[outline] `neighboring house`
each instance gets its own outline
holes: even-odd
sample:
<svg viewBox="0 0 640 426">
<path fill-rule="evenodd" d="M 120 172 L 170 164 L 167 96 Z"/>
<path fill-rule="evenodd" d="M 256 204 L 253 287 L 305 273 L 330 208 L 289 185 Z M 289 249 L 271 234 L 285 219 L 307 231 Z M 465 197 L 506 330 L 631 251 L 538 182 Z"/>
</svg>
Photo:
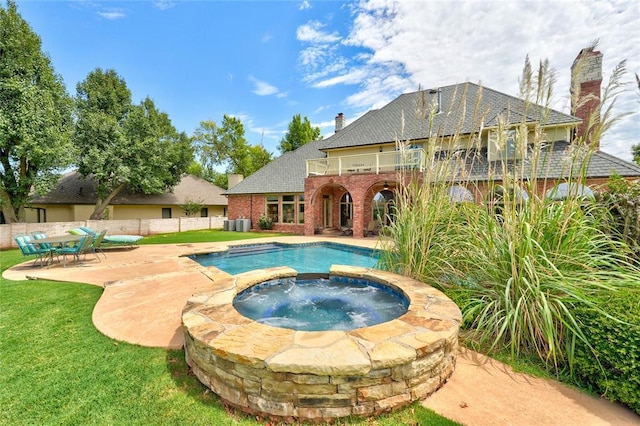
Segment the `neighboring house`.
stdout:
<svg viewBox="0 0 640 426">
<path fill-rule="evenodd" d="M 396 188 L 403 184 L 401 171 L 409 170 L 420 177 L 427 165 L 425 144 L 437 142 L 437 161 L 457 160 L 456 174 L 450 179 L 453 183 L 475 182 L 472 188 L 455 188 L 462 193 L 461 197 L 483 203 L 493 189 L 492 184 L 503 182 L 503 165 L 511 171 L 516 164 L 523 166 L 525 177 L 533 162 L 530 146 L 534 139 L 533 132 L 544 134 L 544 172 L 535 175 L 540 179 L 530 187 L 540 195 L 568 177 L 568 154 L 576 148 L 569 143 L 576 132 L 584 132 L 589 114 L 599 106 L 602 71 L 602 54 L 585 48 L 576 59 L 585 58 L 587 65 L 572 73 L 579 84 L 585 100 L 571 115 L 529 104 L 520 99 L 470 83 L 460 84 L 402 95 L 379 110 L 370 111 L 344 128 L 344 115 L 336 116 L 336 133 L 327 139 L 311 142 L 295 151 L 285 154 L 226 191 L 229 202 L 229 219 L 248 218 L 256 229 L 259 217 L 265 215 L 272 218 L 275 230 L 310 235 L 325 229 L 351 229 L 354 236 L 363 236 L 371 220 L 392 214 Z M 587 185 L 595 188 L 604 184 L 613 173 L 627 178 L 640 177 L 640 167 L 597 150 L 590 159 L 585 174 Z M 518 134 L 513 129 L 526 123 L 526 139 L 522 145 L 514 139 Z M 429 124 L 429 109 L 434 110 L 433 121 Z M 503 144 L 497 143 L 498 137 L 507 141 Z"/>
<path fill-rule="evenodd" d="M 191 202 L 203 205 L 193 216 L 202 217 L 226 216 L 227 210 L 227 200 L 223 189 L 212 184 L 205 180 L 192 175 L 184 175 L 179 183 L 170 191 L 155 195 L 146 195 L 139 193 L 133 193 L 125 189 L 115 196 L 108 207 L 106 218 L 114 220 L 175 218 L 186 216 L 181 206 Z M 94 210 L 96 201 L 95 182 L 90 179 L 84 179 L 78 172 L 71 172 L 64 175 L 53 190 L 43 196 L 35 196 L 27 210 L 27 222 L 33 223 L 48 222 L 66 222 L 88 220 Z"/>
</svg>

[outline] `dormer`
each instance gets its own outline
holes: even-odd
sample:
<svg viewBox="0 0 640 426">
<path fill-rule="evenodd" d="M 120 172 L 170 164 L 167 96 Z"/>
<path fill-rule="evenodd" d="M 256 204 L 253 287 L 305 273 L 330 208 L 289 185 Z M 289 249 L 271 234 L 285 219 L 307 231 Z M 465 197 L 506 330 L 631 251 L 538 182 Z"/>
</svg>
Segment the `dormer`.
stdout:
<svg viewBox="0 0 640 426">
<path fill-rule="evenodd" d="M 488 147 L 487 151 L 488 161 L 509 160 L 517 160 L 526 158 L 527 154 L 527 132 L 514 128 L 508 129 L 498 129 L 490 130 L 488 136 Z"/>
</svg>

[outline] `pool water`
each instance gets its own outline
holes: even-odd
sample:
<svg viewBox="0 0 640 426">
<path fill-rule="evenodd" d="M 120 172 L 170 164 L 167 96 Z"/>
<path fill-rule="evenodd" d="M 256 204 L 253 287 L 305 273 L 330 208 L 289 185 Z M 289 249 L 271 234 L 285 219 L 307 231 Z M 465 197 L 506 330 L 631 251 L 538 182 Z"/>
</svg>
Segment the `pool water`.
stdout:
<svg viewBox="0 0 640 426">
<path fill-rule="evenodd" d="M 311 278 L 307 279 L 302 275 L 297 278 L 293 277 L 268 281 L 251 287 L 239 293 L 234 300 L 233 305 L 242 315 L 268 325 L 302 331 L 350 330 L 374 325 L 394 319 L 406 313 L 409 303 L 404 295 L 388 287 L 366 280 L 336 276 Z"/>
<path fill-rule="evenodd" d="M 213 266 L 232 275 L 243 273 L 251 270 L 283 266 L 291 267 L 300 273 L 328 273 L 332 264 L 336 264 L 356 266 L 371 268 L 375 267 L 378 261 L 378 254 L 376 250 L 333 243 L 287 244 L 270 243 L 262 244 L 232 246 L 225 252 L 191 256 L 191 258 L 204 266 Z"/>
</svg>

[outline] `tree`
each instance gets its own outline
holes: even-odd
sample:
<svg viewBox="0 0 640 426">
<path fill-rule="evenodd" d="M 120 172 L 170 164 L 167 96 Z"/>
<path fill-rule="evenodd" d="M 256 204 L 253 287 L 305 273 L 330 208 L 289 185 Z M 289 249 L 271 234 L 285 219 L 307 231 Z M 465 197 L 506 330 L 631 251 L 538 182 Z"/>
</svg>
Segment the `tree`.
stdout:
<svg viewBox="0 0 640 426">
<path fill-rule="evenodd" d="M 0 208 L 6 222 L 25 221 L 24 207 L 29 203 L 31 190 L 42 193 L 50 189 L 57 180 L 57 173 L 70 164 L 73 158 L 73 151 L 70 139 L 72 124 L 72 100 L 68 95 L 61 77 L 55 74 L 49 58 L 41 50 L 41 40 L 19 14 L 15 3 L 10 0 L 6 9 L 0 5 Z"/>
<path fill-rule="evenodd" d="M 282 154 L 290 151 L 294 151 L 309 142 L 316 140 L 321 139 L 319 127 L 312 127 L 308 118 L 305 116 L 303 121 L 300 114 L 293 115 L 293 117 L 288 127 L 288 130 L 278 147 Z"/>
<path fill-rule="evenodd" d="M 78 170 L 82 176 L 92 178 L 96 185 L 97 201 L 90 219 L 101 219 L 112 199 L 124 188 L 146 194 L 158 194 L 176 185 L 193 159 L 193 152 L 189 138 L 183 133 L 177 133 L 167 114 L 157 110 L 152 100 L 147 97 L 138 105 L 131 105 L 130 92 L 124 80 L 113 70 L 103 71 L 99 68 L 90 73 L 84 81 L 78 84 L 76 101 L 78 118 L 74 140 L 79 151 Z"/>
<path fill-rule="evenodd" d="M 226 189 L 228 184 L 227 174 L 240 174 L 246 177 L 252 174 L 272 160 L 272 155 L 261 145 L 249 145 L 244 136 L 244 128 L 242 122 L 234 117 L 224 115 L 221 127 L 216 125 L 214 121 L 202 121 L 193 136 L 193 140 L 196 144 L 204 168 L 203 176 L 212 183 Z M 225 173 L 219 172 L 217 167 L 225 167 Z"/>
<path fill-rule="evenodd" d="M 187 217 L 192 217 L 196 216 L 196 214 L 200 212 L 204 206 L 204 200 L 200 199 L 196 201 L 188 199 L 180 207 L 183 211 Z"/>
</svg>

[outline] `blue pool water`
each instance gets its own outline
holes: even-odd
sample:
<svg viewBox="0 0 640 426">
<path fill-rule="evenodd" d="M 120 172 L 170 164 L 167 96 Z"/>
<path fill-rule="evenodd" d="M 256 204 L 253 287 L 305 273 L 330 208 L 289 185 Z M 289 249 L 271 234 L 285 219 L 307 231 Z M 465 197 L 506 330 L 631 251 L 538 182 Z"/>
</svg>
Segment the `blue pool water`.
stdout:
<svg viewBox="0 0 640 426">
<path fill-rule="evenodd" d="M 409 303 L 404 295 L 390 288 L 368 280 L 338 276 L 307 278 L 303 274 L 296 277 L 284 278 L 265 282 L 248 288 L 238 294 L 234 300 L 233 305 L 242 315 L 268 325 L 303 331 L 350 330 L 374 325 L 394 319 L 406 313 Z"/>
<path fill-rule="evenodd" d="M 376 266 L 378 259 L 378 254 L 376 250 L 331 243 L 295 244 L 286 244 L 271 243 L 236 246 L 232 246 L 225 252 L 191 256 L 191 258 L 204 266 L 213 266 L 230 274 L 234 275 L 252 270 L 281 266 L 289 266 L 301 273 L 319 272 L 328 273 L 332 264 L 336 264 L 358 266 L 371 268 Z"/>
</svg>

